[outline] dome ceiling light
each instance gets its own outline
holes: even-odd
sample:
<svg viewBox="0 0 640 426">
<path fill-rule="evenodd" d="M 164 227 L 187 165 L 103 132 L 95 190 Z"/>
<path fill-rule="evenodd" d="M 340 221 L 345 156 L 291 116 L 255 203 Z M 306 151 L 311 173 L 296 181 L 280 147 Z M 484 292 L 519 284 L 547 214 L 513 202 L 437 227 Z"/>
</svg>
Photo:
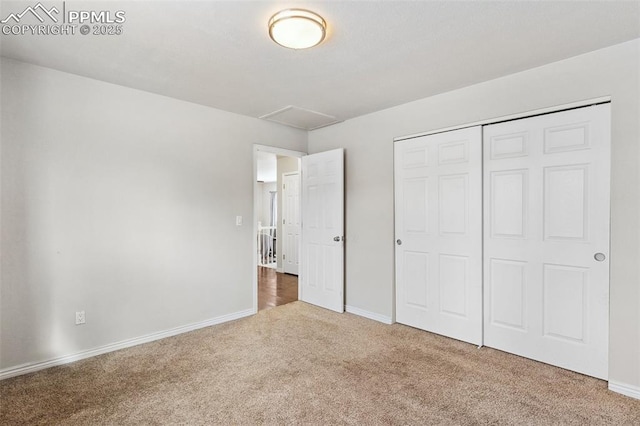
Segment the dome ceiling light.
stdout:
<svg viewBox="0 0 640 426">
<path fill-rule="evenodd" d="M 322 17 L 311 11 L 302 9 L 287 9 L 274 14 L 269 21 L 269 35 L 273 41 L 282 46 L 293 49 L 306 49 L 317 45 L 324 40 L 326 33 L 326 23 Z"/>
</svg>

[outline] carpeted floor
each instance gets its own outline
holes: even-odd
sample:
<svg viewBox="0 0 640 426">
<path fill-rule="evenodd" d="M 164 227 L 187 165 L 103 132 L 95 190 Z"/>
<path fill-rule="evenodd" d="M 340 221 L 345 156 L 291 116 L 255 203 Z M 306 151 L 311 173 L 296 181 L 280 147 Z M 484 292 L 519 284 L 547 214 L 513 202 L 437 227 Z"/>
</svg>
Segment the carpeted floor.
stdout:
<svg viewBox="0 0 640 426">
<path fill-rule="evenodd" d="M 338 314 L 298 302 L 259 312 L 251 317 L 0 382 L 1 401 L 0 424 L 73 424 L 82 425 L 105 424 L 367 424 L 581 424 L 640 425 L 640 401 L 609 392 L 605 382 L 487 348 L 478 349 L 474 346 L 400 325 L 389 326 L 348 314 Z"/>
</svg>

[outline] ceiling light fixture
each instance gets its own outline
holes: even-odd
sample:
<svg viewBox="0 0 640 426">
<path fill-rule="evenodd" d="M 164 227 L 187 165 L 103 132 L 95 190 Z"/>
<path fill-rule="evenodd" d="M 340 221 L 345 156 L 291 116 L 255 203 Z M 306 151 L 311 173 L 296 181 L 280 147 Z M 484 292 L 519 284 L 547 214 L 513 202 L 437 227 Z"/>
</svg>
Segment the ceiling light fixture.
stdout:
<svg viewBox="0 0 640 426">
<path fill-rule="evenodd" d="M 311 11 L 302 9 L 287 9 L 274 14 L 269 21 L 269 35 L 273 41 L 282 46 L 293 49 L 306 49 L 317 45 L 324 40 L 326 33 L 326 23 L 322 17 Z"/>
</svg>

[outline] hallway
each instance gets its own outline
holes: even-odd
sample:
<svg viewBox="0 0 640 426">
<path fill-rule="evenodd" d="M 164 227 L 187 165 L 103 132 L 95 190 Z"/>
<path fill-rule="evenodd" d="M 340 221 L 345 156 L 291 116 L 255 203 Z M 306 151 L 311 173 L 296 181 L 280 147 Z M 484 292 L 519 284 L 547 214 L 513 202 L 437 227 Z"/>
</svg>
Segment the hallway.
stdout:
<svg viewBox="0 0 640 426">
<path fill-rule="evenodd" d="M 298 300 L 298 277 L 294 275 L 279 273 L 273 268 L 258 266 L 258 310 L 263 310 L 293 302 Z"/>
</svg>

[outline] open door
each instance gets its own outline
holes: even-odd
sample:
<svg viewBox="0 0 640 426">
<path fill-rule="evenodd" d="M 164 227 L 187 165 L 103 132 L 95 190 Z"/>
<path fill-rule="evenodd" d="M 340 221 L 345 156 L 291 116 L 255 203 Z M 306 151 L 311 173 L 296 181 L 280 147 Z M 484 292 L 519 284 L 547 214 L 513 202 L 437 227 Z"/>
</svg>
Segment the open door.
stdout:
<svg viewBox="0 0 640 426">
<path fill-rule="evenodd" d="M 301 269 L 299 278 L 300 300 L 341 313 L 344 312 L 344 158 L 343 148 L 302 157 L 302 228 Z"/>
</svg>

